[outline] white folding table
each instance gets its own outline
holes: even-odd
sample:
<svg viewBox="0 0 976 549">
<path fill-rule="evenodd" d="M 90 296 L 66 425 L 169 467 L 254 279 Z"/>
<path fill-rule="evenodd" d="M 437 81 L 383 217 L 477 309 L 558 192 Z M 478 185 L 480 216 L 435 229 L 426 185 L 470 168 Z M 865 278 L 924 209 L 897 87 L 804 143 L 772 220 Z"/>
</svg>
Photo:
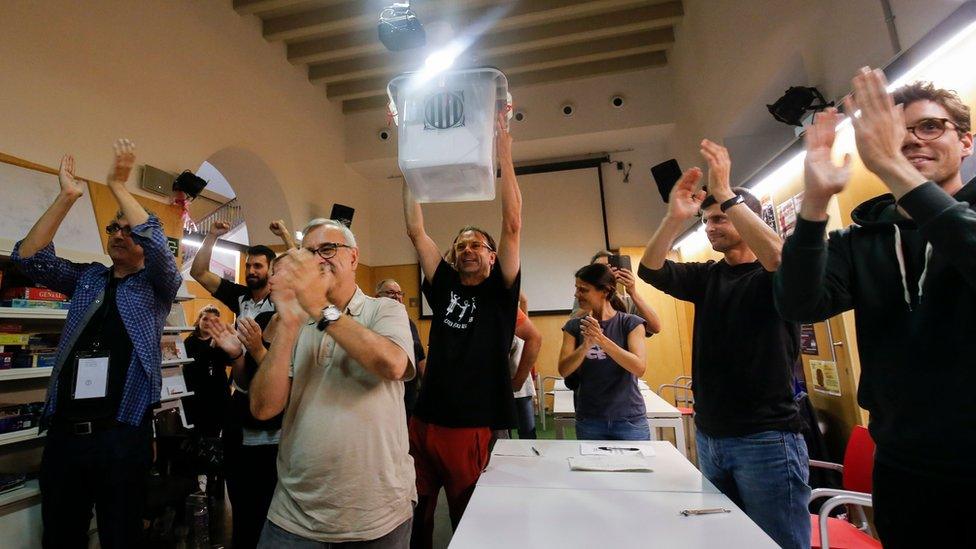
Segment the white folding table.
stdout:
<svg viewBox="0 0 976 549">
<path fill-rule="evenodd" d="M 697 469 L 666 442 L 625 442 L 629 446 L 654 448 L 655 456 L 648 458 L 654 472 L 635 473 L 570 471 L 567 457 L 579 454 L 579 441 L 499 440 L 449 545 L 454 549 L 521 547 L 570 549 L 600 547 L 630 548 L 659 547 L 746 549 L 776 548 L 776 544 L 731 501 L 698 473 Z M 725 508 L 731 512 L 687 517 L 680 514 L 683 509 Z M 527 449 L 531 455 L 505 457 L 504 453 L 525 453 Z M 543 455 L 537 456 L 530 451 L 533 445 Z"/>
<path fill-rule="evenodd" d="M 656 429 L 661 428 L 670 428 L 674 430 L 675 438 L 675 445 L 682 455 L 686 455 L 685 435 L 681 412 L 652 391 L 648 390 L 640 390 L 645 402 L 647 420 L 651 433 L 652 440 L 656 439 Z M 562 390 L 554 390 L 553 395 L 554 399 L 553 414 L 557 439 L 563 439 L 565 426 L 575 419 L 575 405 L 572 391 Z"/>
</svg>

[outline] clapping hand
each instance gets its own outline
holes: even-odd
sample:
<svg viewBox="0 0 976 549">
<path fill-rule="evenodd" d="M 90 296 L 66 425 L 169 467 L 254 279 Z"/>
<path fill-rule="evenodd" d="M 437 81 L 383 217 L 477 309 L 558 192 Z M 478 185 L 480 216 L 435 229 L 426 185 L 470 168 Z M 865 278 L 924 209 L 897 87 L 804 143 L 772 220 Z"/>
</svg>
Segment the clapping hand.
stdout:
<svg viewBox="0 0 976 549">
<path fill-rule="evenodd" d="M 107 181 L 109 185 L 116 184 L 124 184 L 128 179 L 135 163 L 135 147 L 133 143 L 127 139 L 118 139 L 114 145 L 114 161 L 109 173 Z"/>
<path fill-rule="evenodd" d="M 249 352 L 256 355 L 256 350 L 265 346 L 262 338 L 263 332 L 260 326 L 253 318 L 245 317 L 240 317 L 237 323 L 237 338 Z"/>
<path fill-rule="evenodd" d="M 701 189 L 695 190 L 702 177 L 701 169 L 694 167 L 684 172 L 681 177 L 675 184 L 670 193 L 668 207 L 668 216 L 678 220 L 687 220 L 698 215 L 702 203 L 706 196 L 706 192 Z"/>
<path fill-rule="evenodd" d="M 216 319 L 205 319 L 200 322 L 205 323 L 206 329 L 210 332 L 212 339 L 212 345 L 216 346 L 232 357 L 238 357 L 242 354 L 244 350 L 240 341 L 237 336 L 235 331 L 231 326 L 227 325 Z"/>
<path fill-rule="evenodd" d="M 836 127 L 841 118 L 836 109 L 832 107 L 815 115 L 812 125 L 806 126 L 804 138 L 806 149 L 806 156 L 804 162 L 804 203 L 809 201 L 819 209 L 825 211 L 827 204 L 832 196 L 844 190 L 850 177 L 851 158 L 849 154 L 845 155 L 843 163 L 839 165 L 835 164 L 831 156 L 832 147 L 836 136 Z"/>
<path fill-rule="evenodd" d="M 334 276 L 330 269 L 320 260 L 316 254 L 304 249 L 293 249 L 282 255 L 280 260 L 276 264 L 272 284 L 272 293 L 276 290 L 290 290 L 307 316 L 317 317 L 328 304 L 327 294 L 334 282 Z"/>
<path fill-rule="evenodd" d="M 75 159 L 69 154 L 62 156 L 58 176 L 62 194 L 72 198 L 79 198 L 83 193 L 83 189 L 82 184 L 77 181 L 74 174 L 75 166 Z"/>
<path fill-rule="evenodd" d="M 587 315 L 581 319 L 580 327 L 584 345 L 588 348 L 590 347 L 597 346 L 601 337 L 603 336 L 603 332 L 599 322 L 592 315 Z"/>
<path fill-rule="evenodd" d="M 735 197 L 730 184 L 730 177 L 731 163 L 728 151 L 725 147 L 706 139 L 701 142 L 700 152 L 708 163 L 708 192 L 720 203 Z"/>
</svg>

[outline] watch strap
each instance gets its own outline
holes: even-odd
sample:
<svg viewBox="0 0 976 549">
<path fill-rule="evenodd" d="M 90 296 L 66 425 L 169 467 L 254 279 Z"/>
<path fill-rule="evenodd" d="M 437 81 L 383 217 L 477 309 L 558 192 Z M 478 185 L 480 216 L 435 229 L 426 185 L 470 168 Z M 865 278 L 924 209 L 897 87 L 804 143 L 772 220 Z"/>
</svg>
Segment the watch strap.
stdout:
<svg viewBox="0 0 976 549">
<path fill-rule="evenodd" d="M 720 210 L 724 213 L 730 208 L 736 205 L 744 202 L 744 197 L 741 195 L 735 195 L 734 197 L 723 202 L 720 206 Z"/>
</svg>

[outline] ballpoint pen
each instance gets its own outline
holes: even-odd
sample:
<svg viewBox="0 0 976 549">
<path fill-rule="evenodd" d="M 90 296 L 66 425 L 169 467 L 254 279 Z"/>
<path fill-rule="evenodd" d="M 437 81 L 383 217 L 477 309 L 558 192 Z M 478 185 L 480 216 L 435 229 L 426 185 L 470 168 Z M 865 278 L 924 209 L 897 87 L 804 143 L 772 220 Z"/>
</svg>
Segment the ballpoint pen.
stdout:
<svg viewBox="0 0 976 549">
<path fill-rule="evenodd" d="M 596 448 L 599 450 L 610 451 L 618 450 L 621 451 L 634 451 L 639 452 L 640 450 L 639 448 L 631 447 L 619 447 L 601 446 Z"/>
<path fill-rule="evenodd" d="M 725 508 L 708 508 L 706 509 L 687 509 L 680 511 L 680 515 L 686 516 L 711 514 L 730 513 L 732 510 Z"/>
<path fill-rule="evenodd" d="M 531 449 L 535 455 L 541 457 L 541 453 L 533 446 L 530 446 Z"/>
</svg>

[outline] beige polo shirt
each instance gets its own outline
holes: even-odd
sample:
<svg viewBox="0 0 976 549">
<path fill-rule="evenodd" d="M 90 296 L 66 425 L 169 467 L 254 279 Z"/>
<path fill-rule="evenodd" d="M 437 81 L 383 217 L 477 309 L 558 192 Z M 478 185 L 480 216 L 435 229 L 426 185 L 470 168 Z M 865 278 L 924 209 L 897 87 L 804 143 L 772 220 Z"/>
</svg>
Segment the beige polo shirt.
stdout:
<svg viewBox="0 0 976 549">
<path fill-rule="evenodd" d="M 268 515 L 269 520 L 285 530 L 302 537 L 329 543 L 371 540 L 381 537 L 412 517 L 416 494 L 414 464 L 410 455 L 405 417 L 403 381 L 388 381 L 368 371 L 353 359 L 329 336 L 317 330 L 313 320 L 301 328 L 295 348 L 290 398 L 283 422 L 277 465 L 279 479 Z M 415 373 L 412 337 L 405 308 L 391 299 L 367 297 L 358 287 L 345 312 L 361 325 L 387 338 L 404 350 L 410 361 L 409 378 Z"/>
</svg>

